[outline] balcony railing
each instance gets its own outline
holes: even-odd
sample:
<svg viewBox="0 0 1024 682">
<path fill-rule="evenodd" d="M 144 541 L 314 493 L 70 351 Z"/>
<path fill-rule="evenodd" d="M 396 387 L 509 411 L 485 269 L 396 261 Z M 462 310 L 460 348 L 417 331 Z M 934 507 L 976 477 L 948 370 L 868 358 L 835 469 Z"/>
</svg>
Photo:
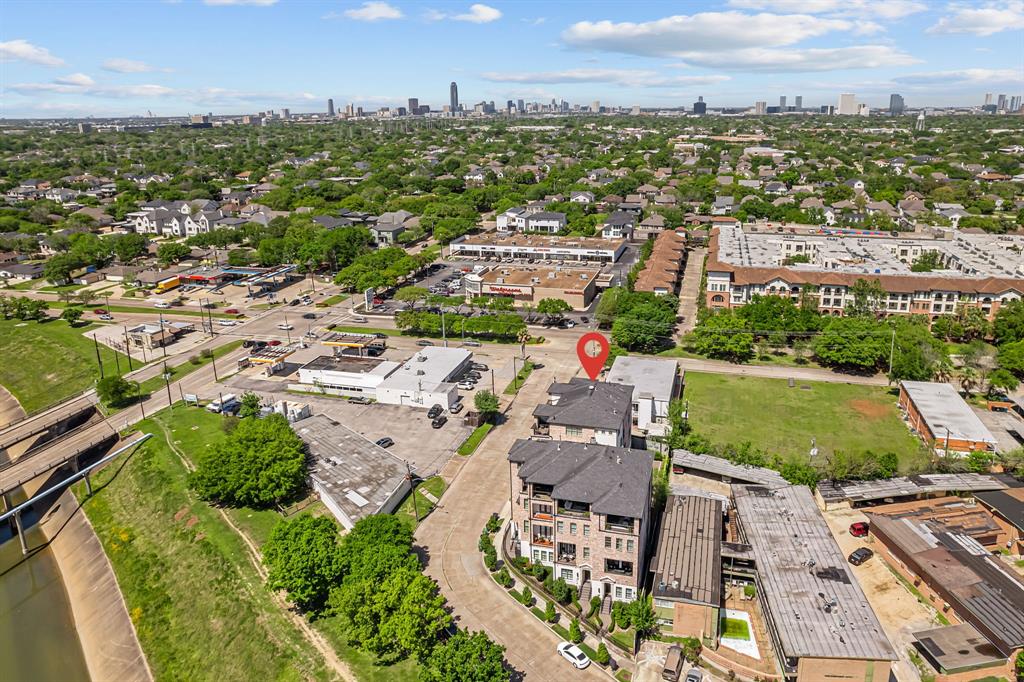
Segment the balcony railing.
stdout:
<svg viewBox="0 0 1024 682">
<path fill-rule="evenodd" d="M 553 547 L 553 537 L 534 536 L 531 544 L 549 547 Z"/>
<path fill-rule="evenodd" d="M 626 566 L 606 564 L 605 569 L 607 573 L 611 573 L 620 575 L 633 576 L 633 570 L 631 565 L 627 567 Z"/>
<path fill-rule="evenodd" d="M 590 512 L 586 510 L 567 508 L 561 505 L 559 505 L 556 512 L 560 515 L 582 518 L 590 518 Z"/>
<path fill-rule="evenodd" d="M 574 564 L 576 559 L 576 553 L 558 553 L 558 563 L 567 563 Z"/>
<path fill-rule="evenodd" d="M 551 513 L 542 511 L 534 510 L 532 518 L 545 521 L 552 521 L 553 517 Z"/>
</svg>

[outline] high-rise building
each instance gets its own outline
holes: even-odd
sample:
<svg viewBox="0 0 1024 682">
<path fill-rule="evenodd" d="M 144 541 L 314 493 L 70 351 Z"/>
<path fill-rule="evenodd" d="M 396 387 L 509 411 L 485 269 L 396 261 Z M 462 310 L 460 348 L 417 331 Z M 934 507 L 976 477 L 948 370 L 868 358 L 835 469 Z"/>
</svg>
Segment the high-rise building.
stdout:
<svg viewBox="0 0 1024 682">
<path fill-rule="evenodd" d="M 905 106 L 904 98 L 900 94 L 894 93 L 890 95 L 889 114 L 893 116 L 898 116 L 904 114 Z"/>
<path fill-rule="evenodd" d="M 335 112 L 333 99 L 328 99 L 327 104 L 327 117 L 335 117 Z"/>
<path fill-rule="evenodd" d="M 1018 96 L 1013 96 L 1010 101 L 1010 112 L 1013 113 L 1020 111 L 1022 102 L 1022 98 L 1019 94 Z"/>
<path fill-rule="evenodd" d="M 459 105 L 458 90 L 456 82 L 450 82 L 450 106 L 451 112 L 455 113 L 459 111 Z"/>
<path fill-rule="evenodd" d="M 631 111 L 631 115 L 635 116 L 639 116 L 641 112 L 641 110 L 640 105 L 636 104 L 632 106 Z"/>
<path fill-rule="evenodd" d="M 419 103 L 418 98 L 408 98 L 408 111 L 410 115 L 414 115 L 418 113 L 419 109 Z"/>
<path fill-rule="evenodd" d="M 992 97 L 993 97 L 992 93 L 987 93 L 985 94 L 984 105 L 986 106 L 991 104 L 992 102 Z"/>
<path fill-rule="evenodd" d="M 786 108 L 787 96 L 783 95 L 779 97 L 779 103 L 780 111 L 785 112 Z"/>
<path fill-rule="evenodd" d="M 594 113 L 599 113 L 600 111 L 600 104 L 599 100 L 594 100 L 591 105 L 591 111 Z"/>
<path fill-rule="evenodd" d="M 798 112 L 802 110 L 802 96 L 797 95 L 799 96 L 795 96 L 795 108 Z"/>
<path fill-rule="evenodd" d="M 842 93 L 839 99 L 839 103 L 837 113 L 840 115 L 858 115 L 858 107 L 854 93 Z"/>
<path fill-rule="evenodd" d="M 996 108 L 997 108 L 997 111 L 1005 111 L 1007 104 L 1007 96 L 1004 94 L 999 94 L 998 96 Z"/>
<path fill-rule="evenodd" d="M 921 111 L 918 116 L 915 123 L 915 131 L 924 131 L 926 126 L 925 125 L 925 115 L 923 111 Z"/>
<path fill-rule="evenodd" d="M 281 118 L 285 120 L 289 119 L 290 117 L 290 109 L 286 108 L 283 108 L 281 112 Z"/>
<path fill-rule="evenodd" d="M 698 101 L 693 104 L 693 113 L 698 115 L 702 115 L 706 114 L 707 106 L 704 101 L 703 96 L 699 96 Z"/>
<path fill-rule="evenodd" d="M 767 111 L 767 105 L 766 101 L 756 101 L 754 109 L 755 109 L 755 115 L 765 115 Z"/>
<path fill-rule="evenodd" d="M 520 114 L 521 113 L 525 113 L 526 109 L 525 105 L 524 100 L 520 98 L 520 99 L 517 100 L 517 108 Z"/>
</svg>

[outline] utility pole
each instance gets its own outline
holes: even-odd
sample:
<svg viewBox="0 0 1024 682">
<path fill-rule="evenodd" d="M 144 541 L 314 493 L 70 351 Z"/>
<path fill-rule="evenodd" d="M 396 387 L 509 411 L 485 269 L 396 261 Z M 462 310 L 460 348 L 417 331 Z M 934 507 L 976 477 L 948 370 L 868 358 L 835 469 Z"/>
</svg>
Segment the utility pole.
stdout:
<svg viewBox="0 0 1024 682">
<path fill-rule="evenodd" d="M 101 376 L 101 379 L 105 377 L 104 370 L 97 338 L 94 332 L 93 336 L 95 351 L 100 372 Z"/>
<path fill-rule="evenodd" d="M 495 383 L 494 370 L 493 367 L 490 371 L 491 377 L 492 390 L 492 394 L 497 395 L 495 389 Z"/>
<path fill-rule="evenodd" d="M 173 409 L 173 401 L 170 390 L 169 385 L 169 380 L 172 374 L 167 370 L 166 360 L 164 360 L 163 366 L 164 366 L 163 378 L 164 378 L 166 387 L 169 405 L 170 408 Z"/>
<path fill-rule="evenodd" d="M 415 496 L 416 492 L 414 479 L 411 472 L 411 468 L 407 460 L 406 463 L 407 479 L 410 483 L 410 486 L 414 509 L 415 518 L 417 522 L 420 520 L 417 501 Z"/>
<path fill-rule="evenodd" d="M 443 345 L 446 349 L 448 346 L 446 334 L 446 330 L 444 312 L 445 314 L 443 303 L 440 308 L 441 314 L 441 320 L 443 343 Z"/>
<path fill-rule="evenodd" d="M 129 371 L 133 371 L 132 360 L 130 350 L 130 346 L 129 339 L 127 331 L 127 327 L 125 324 L 124 328 L 125 342 L 126 353 L 128 358 Z"/>
<path fill-rule="evenodd" d="M 893 367 L 894 349 L 895 342 L 895 338 L 896 332 L 894 327 L 892 330 L 890 350 L 889 360 L 888 367 L 888 374 L 891 378 Z"/>
</svg>

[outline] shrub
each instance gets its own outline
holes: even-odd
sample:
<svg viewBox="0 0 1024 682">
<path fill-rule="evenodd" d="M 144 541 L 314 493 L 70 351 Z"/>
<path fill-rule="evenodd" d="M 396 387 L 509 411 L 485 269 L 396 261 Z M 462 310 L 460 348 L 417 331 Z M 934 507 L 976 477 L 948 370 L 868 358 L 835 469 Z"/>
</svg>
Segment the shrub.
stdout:
<svg viewBox="0 0 1024 682">
<path fill-rule="evenodd" d="M 521 601 L 524 605 L 528 607 L 532 606 L 534 600 L 531 589 L 528 585 L 524 585 L 522 589 L 521 597 Z"/>
<path fill-rule="evenodd" d="M 622 629 L 628 629 L 630 626 L 630 614 L 626 603 L 622 602 L 614 602 L 612 606 L 612 618 L 616 625 Z"/>
<path fill-rule="evenodd" d="M 686 637 L 681 642 L 683 657 L 689 662 L 694 665 L 698 663 L 702 649 L 702 645 L 699 639 L 695 637 Z"/>
<path fill-rule="evenodd" d="M 189 357 L 189 363 L 193 365 L 198 365 L 201 361 L 201 359 L 199 355 L 193 355 Z"/>
<path fill-rule="evenodd" d="M 490 535 L 485 532 L 480 536 L 478 543 L 478 550 L 482 552 L 486 553 L 488 547 L 493 547 L 493 543 L 491 539 Z"/>
<path fill-rule="evenodd" d="M 553 602 L 548 601 L 544 612 L 544 617 L 546 622 L 550 623 L 554 623 L 557 619 L 557 613 Z"/>
<path fill-rule="evenodd" d="M 529 573 L 530 571 L 530 563 L 528 558 L 524 556 L 520 556 L 512 559 L 512 563 L 518 568 L 523 571 Z"/>
<path fill-rule="evenodd" d="M 573 618 L 570 624 L 569 631 L 569 640 L 573 643 L 577 644 L 583 641 L 583 635 L 578 618 Z"/>
<path fill-rule="evenodd" d="M 587 618 L 589 618 L 596 613 L 599 609 L 601 605 L 601 597 L 595 595 L 591 598 L 589 606 L 589 610 L 586 615 Z"/>
<path fill-rule="evenodd" d="M 610 661 L 610 655 L 604 642 L 602 641 L 599 646 L 594 657 L 595 662 L 601 665 L 607 665 Z"/>
<path fill-rule="evenodd" d="M 492 572 L 497 569 L 497 556 L 493 546 L 489 546 L 488 551 L 484 551 L 484 563 L 488 570 Z"/>
<path fill-rule="evenodd" d="M 494 577 L 496 582 L 507 589 L 512 587 L 513 579 L 506 568 L 503 568 L 494 575 Z"/>
<path fill-rule="evenodd" d="M 566 605 L 570 603 L 572 599 L 572 591 L 566 582 L 561 578 L 554 580 L 549 576 L 544 582 L 545 590 L 561 604 Z"/>
<path fill-rule="evenodd" d="M 203 349 L 200 353 L 200 356 L 204 358 L 212 358 L 214 354 L 213 350 L 208 348 L 205 348 L 207 349 Z"/>
<path fill-rule="evenodd" d="M 756 588 L 754 584 L 746 584 L 743 589 L 745 597 L 751 598 L 756 595 Z"/>
<path fill-rule="evenodd" d="M 497 514 L 493 514 L 489 519 L 486 525 L 486 531 L 490 533 L 494 533 L 498 532 L 501 528 L 502 523 L 502 519 Z"/>
</svg>

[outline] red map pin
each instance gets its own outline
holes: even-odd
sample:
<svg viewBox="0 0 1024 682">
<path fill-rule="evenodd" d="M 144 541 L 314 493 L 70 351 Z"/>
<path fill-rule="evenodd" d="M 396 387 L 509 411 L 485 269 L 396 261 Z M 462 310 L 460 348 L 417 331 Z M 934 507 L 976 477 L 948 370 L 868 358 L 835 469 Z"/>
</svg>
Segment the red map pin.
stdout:
<svg viewBox="0 0 1024 682">
<path fill-rule="evenodd" d="M 610 346 L 605 336 L 596 332 L 589 332 L 580 338 L 576 347 L 579 360 L 582 366 L 591 380 L 595 380 L 599 375 L 609 354 Z M 596 345 L 597 354 L 591 354 L 587 349 Z"/>
</svg>

